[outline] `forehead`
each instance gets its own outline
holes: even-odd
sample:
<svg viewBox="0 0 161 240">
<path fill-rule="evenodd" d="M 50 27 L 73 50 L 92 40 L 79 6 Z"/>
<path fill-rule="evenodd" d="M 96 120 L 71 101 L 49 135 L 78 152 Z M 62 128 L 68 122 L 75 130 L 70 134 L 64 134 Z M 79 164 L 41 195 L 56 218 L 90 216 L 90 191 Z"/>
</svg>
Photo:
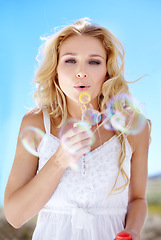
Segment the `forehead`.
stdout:
<svg viewBox="0 0 161 240">
<path fill-rule="evenodd" d="M 65 40 L 62 44 L 60 48 L 60 55 L 62 55 L 66 53 L 71 52 L 77 54 L 81 53 L 84 54 L 88 55 L 93 54 L 100 54 L 104 57 L 106 56 L 106 52 L 104 47 L 101 41 L 98 39 L 94 37 L 82 35 L 80 36 L 72 36 Z"/>
</svg>

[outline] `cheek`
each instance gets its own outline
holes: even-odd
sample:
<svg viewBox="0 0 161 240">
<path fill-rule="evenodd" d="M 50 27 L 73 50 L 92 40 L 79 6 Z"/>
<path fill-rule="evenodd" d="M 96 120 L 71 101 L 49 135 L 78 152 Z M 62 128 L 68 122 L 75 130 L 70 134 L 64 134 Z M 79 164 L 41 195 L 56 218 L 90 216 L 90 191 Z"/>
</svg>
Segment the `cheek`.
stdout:
<svg viewBox="0 0 161 240">
<path fill-rule="evenodd" d="M 57 70 L 58 78 L 59 85 L 62 91 L 65 93 L 69 91 L 70 83 L 70 78 L 71 78 L 69 73 L 68 69 L 67 69 L 61 65 L 62 66 L 58 66 Z"/>
<path fill-rule="evenodd" d="M 71 76 L 71 72 L 74 72 L 69 68 L 68 68 L 65 66 L 61 66 L 57 69 L 58 77 L 59 79 L 64 78 L 62 79 L 66 78 L 66 79 Z"/>
<path fill-rule="evenodd" d="M 98 84 L 102 85 L 106 78 L 106 71 L 97 71 L 97 73 L 96 71 L 94 75 L 95 77 L 95 82 Z"/>
</svg>

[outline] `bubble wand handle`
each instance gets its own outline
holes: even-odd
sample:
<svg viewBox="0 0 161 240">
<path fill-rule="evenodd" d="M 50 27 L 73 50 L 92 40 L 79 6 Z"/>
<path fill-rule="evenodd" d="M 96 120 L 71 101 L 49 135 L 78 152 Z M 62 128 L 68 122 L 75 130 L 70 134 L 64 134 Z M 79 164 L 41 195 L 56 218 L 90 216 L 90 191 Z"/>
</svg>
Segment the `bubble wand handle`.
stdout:
<svg viewBox="0 0 161 240">
<path fill-rule="evenodd" d="M 81 107 L 81 111 L 82 115 L 81 116 L 81 120 L 83 120 L 83 115 L 84 111 L 86 111 L 88 107 L 90 100 L 91 102 L 91 97 L 89 93 L 88 92 L 84 92 L 79 95 L 79 99 L 80 103 L 82 103 Z"/>
<path fill-rule="evenodd" d="M 81 109 L 82 117 L 81 115 L 81 120 L 86 122 L 88 123 L 90 128 L 93 126 L 91 125 L 95 125 L 99 123 L 101 119 L 101 114 L 96 110 L 95 110 L 90 102 L 91 101 L 91 97 L 88 92 L 85 92 L 81 93 L 79 97 L 79 100 L 82 104 Z"/>
<path fill-rule="evenodd" d="M 117 234 L 116 239 L 117 240 L 132 240 L 132 238 L 130 234 L 126 232 L 121 232 Z"/>
</svg>

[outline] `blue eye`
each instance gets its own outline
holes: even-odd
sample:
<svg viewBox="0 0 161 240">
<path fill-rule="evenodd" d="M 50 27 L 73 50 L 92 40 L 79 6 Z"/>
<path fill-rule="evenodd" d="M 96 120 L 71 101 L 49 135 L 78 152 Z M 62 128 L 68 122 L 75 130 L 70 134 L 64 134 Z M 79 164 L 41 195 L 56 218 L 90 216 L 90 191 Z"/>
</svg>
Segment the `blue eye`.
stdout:
<svg viewBox="0 0 161 240">
<path fill-rule="evenodd" d="M 75 63 L 77 62 L 73 59 L 68 59 L 70 60 L 66 60 L 65 63 Z"/>
<path fill-rule="evenodd" d="M 98 61 L 90 61 L 89 64 L 94 65 L 99 65 L 101 63 Z"/>
</svg>

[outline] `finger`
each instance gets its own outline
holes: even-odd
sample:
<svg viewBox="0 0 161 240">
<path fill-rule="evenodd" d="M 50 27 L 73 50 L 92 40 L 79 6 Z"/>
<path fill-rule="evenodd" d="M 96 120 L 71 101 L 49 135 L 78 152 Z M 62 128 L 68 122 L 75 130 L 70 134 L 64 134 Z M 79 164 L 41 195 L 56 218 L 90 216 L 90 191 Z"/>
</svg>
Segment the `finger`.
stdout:
<svg viewBox="0 0 161 240">
<path fill-rule="evenodd" d="M 86 145 L 91 145 L 93 142 L 94 136 L 93 138 L 93 133 L 89 132 L 91 133 L 87 132 L 80 132 L 82 133 L 78 133 L 78 134 L 71 137 L 64 136 L 62 139 L 63 144 L 70 148 L 73 146 L 76 147 L 74 146 L 79 146 L 76 148 L 81 148 L 85 146 Z"/>
<path fill-rule="evenodd" d="M 86 129 L 78 127 L 73 127 L 69 129 L 63 136 L 63 137 L 68 138 L 72 137 L 82 132 L 87 132 L 88 131 L 87 127 Z"/>
<path fill-rule="evenodd" d="M 85 124 L 85 122 L 80 122 L 73 124 L 73 126 L 65 132 L 65 135 L 68 137 L 72 137 L 74 135 L 79 133 L 80 132 L 86 132 L 91 131 L 90 128 L 89 124 Z"/>
<path fill-rule="evenodd" d="M 73 145 L 69 145 L 71 144 L 68 142 L 64 144 L 63 142 L 65 148 L 68 152 L 72 154 L 76 154 L 80 151 L 82 151 L 80 150 L 86 148 L 90 148 L 90 146 L 91 140 L 89 139 L 84 139 L 86 140 L 77 143 Z"/>
<path fill-rule="evenodd" d="M 83 142 L 85 140 L 89 139 L 90 140 L 93 136 L 93 132 L 92 134 L 88 132 L 82 132 L 78 134 L 69 139 L 73 145 L 79 143 L 79 142 Z"/>
<path fill-rule="evenodd" d="M 77 151 L 72 155 L 73 161 L 73 162 L 77 162 L 82 156 L 88 154 L 90 152 L 91 148 L 92 147 L 87 146 L 89 147 L 86 147 L 82 148 Z"/>
<path fill-rule="evenodd" d="M 91 139 L 90 138 L 86 138 L 82 140 L 77 142 L 76 143 L 72 145 L 71 150 L 75 152 L 76 152 L 83 148 L 90 147 L 91 145 Z"/>
</svg>

